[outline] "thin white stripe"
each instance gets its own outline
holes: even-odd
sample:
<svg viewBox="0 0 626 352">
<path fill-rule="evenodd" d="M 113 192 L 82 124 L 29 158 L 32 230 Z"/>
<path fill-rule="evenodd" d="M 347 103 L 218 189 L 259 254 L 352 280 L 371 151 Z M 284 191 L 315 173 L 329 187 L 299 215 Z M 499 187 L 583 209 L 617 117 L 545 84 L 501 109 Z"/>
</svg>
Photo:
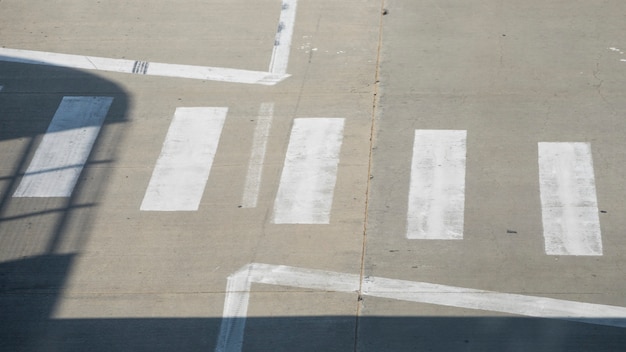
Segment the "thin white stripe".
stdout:
<svg viewBox="0 0 626 352">
<path fill-rule="evenodd" d="M 160 76 L 207 80 L 252 84 L 273 85 L 290 76 L 284 73 L 277 74 L 272 72 L 264 72 L 226 68 L 147 62 L 139 62 L 134 60 L 118 59 L 46 52 L 4 48 L 0 48 L 0 61 L 56 66 L 92 70 Z M 139 63 L 142 69 L 136 68 Z"/>
<path fill-rule="evenodd" d="M 18 197 L 67 197 L 71 195 L 88 157 L 112 102 L 112 97 L 68 97 L 63 98 L 26 172 L 13 196 Z"/>
<path fill-rule="evenodd" d="M 503 293 L 436 284 L 375 277 L 365 277 L 363 283 L 362 295 L 405 301 L 488 311 L 543 318 L 550 318 L 626 328 L 626 308 L 622 307 L 563 300 L 543 297 Z M 358 293 L 360 279 L 358 275 L 274 265 L 253 263 L 245 266 L 228 278 L 223 315 L 216 352 L 232 352 L 241 351 L 244 339 L 245 322 L 250 295 L 251 283 L 257 283 L 333 292 Z"/>
<path fill-rule="evenodd" d="M 570 255 L 585 256 L 602 255 L 602 247 L 601 232 L 596 195 L 595 182 L 591 149 L 589 143 L 538 143 L 540 188 L 545 246 L 545 250 L 548 255 Z"/>
<path fill-rule="evenodd" d="M 253 139 L 251 154 L 248 167 L 242 202 L 242 208 L 253 208 L 257 206 L 258 198 L 262 177 L 262 173 L 266 150 L 267 143 L 272 122 L 274 105 L 273 103 L 263 103 L 260 108 Z"/>
<path fill-rule="evenodd" d="M 339 154 L 343 137 L 344 118 L 300 118 L 294 120 L 294 125 L 292 131 L 281 178 L 274 205 L 274 215 L 273 222 L 277 224 L 328 224 L 330 220 L 330 215 L 339 159 Z"/>
<path fill-rule="evenodd" d="M 198 209 L 216 152 L 228 109 L 221 107 L 201 107 L 197 108 L 177 108 L 158 159 L 140 209 L 146 211 L 194 211 Z"/>
<path fill-rule="evenodd" d="M 462 239 L 464 222 L 466 147 L 466 131 L 452 130 L 416 130 L 414 142 L 408 203 L 407 222 L 407 239 Z"/>
<path fill-rule="evenodd" d="M 295 20 L 296 16 L 297 0 L 283 0 L 281 10 L 278 27 L 277 31 L 272 55 L 269 68 L 269 72 L 278 75 L 286 75 L 290 52 Z"/>
</svg>

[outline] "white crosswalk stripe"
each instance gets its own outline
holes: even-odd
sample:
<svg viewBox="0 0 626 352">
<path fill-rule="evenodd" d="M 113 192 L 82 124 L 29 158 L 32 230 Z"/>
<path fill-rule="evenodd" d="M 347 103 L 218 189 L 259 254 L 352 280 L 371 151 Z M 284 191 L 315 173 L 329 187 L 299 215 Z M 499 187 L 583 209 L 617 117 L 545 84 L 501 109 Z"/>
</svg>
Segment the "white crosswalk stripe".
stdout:
<svg viewBox="0 0 626 352">
<path fill-rule="evenodd" d="M 598 208 L 597 204 L 594 172 L 590 145 L 586 143 L 539 143 L 539 169 L 542 215 L 546 253 L 550 255 L 602 255 L 602 242 Z"/>
<path fill-rule="evenodd" d="M 274 205 L 273 223 L 280 224 L 329 224 L 330 216 L 339 160 L 339 154 L 343 139 L 344 118 L 300 118 L 294 120 L 293 126 L 278 190 Z"/>
<path fill-rule="evenodd" d="M 466 135 L 466 131 L 428 130 L 416 130 L 413 149 L 407 220 L 407 239 L 463 239 L 465 191 Z"/>
<path fill-rule="evenodd" d="M 217 148 L 228 109 L 217 107 L 206 107 L 202 108 L 177 108 L 173 119 L 141 205 L 141 210 L 148 211 L 194 211 L 198 209 L 210 171 Z"/>
<path fill-rule="evenodd" d="M 26 172 L 13 196 L 18 197 L 70 197 L 90 153 L 113 99 L 112 97 L 103 97 L 69 96 L 63 98 Z"/>
</svg>

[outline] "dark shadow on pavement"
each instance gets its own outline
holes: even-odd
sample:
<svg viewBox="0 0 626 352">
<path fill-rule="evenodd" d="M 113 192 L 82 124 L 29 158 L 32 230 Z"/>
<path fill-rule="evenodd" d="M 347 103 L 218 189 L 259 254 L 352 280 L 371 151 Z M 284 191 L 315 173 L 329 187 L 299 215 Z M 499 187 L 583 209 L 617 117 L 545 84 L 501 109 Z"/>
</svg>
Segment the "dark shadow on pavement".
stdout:
<svg viewBox="0 0 626 352">
<path fill-rule="evenodd" d="M 359 319 L 358 344 L 355 340 L 355 318 L 351 316 L 302 316 L 296 317 L 247 318 L 242 351 L 435 351 L 440 352 L 479 351 L 623 351 L 626 344 L 626 332 L 619 328 L 549 319 L 505 317 L 363 317 Z M 3 351 L 132 351 L 136 352 L 177 351 L 215 351 L 221 318 L 147 318 L 142 319 L 75 319 L 49 320 L 44 325 L 32 327 L 34 335 L 24 344 L 17 345 L 18 339 L 4 340 Z"/>
<path fill-rule="evenodd" d="M 129 95 L 117 84 L 97 75 L 66 68 L 19 63 L 0 62 L 0 172 L 0 351 L 25 351 L 50 350 L 46 340 L 51 316 L 70 271 L 75 253 L 79 253 L 91 232 L 91 225 L 97 210 L 98 200 L 106 190 L 107 180 L 115 160 L 115 152 L 123 137 L 123 124 L 127 119 Z M 112 97 L 113 101 L 77 183 L 70 197 L 56 198 L 13 198 L 14 193 L 61 101 L 66 96 L 101 96 Z"/>
</svg>

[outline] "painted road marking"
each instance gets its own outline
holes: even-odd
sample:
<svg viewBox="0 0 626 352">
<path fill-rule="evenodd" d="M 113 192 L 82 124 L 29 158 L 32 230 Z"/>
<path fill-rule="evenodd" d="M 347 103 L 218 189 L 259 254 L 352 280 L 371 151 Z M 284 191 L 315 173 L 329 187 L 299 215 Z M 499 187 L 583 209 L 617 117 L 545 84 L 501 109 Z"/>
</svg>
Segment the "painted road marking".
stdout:
<svg viewBox="0 0 626 352">
<path fill-rule="evenodd" d="M 545 250 L 548 255 L 568 255 L 587 256 L 602 255 L 602 244 L 598 205 L 596 197 L 595 180 L 591 150 L 589 143 L 544 143 L 538 144 L 539 164 L 540 190 L 545 246 Z"/>
<path fill-rule="evenodd" d="M 14 197 L 67 197 L 71 195 L 89 155 L 113 100 L 112 97 L 65 96 L 62 100 L 37 150 L 13 196 Z"/>
<path fill-rule="evenodd" d="M 158 159 L 140 208 L 144 211 L 197 211 L 199 206 L 217 149 L 228 108 L 222 107 L 200 107 L 196 108 L 177 108 L 163 145 L 161 153 Z"/>
<path fill-rule="evenodd" d="M 0 48 L 0 61 L 56 66 L 81 69 L 105 71 L 146 75 L 172 77 L 207 80 L 238 83 L 270 85 L 274 85 L 290 75 L 278 75 L 267 72 L 245 70 L 204 66 L 182 65 L 140 61 L 56 53 L 4 48 Z"/>
<path fill-rule="evenodd" d="M 268 72 L 227 68 L 204 66 L 184 65 L 99 57 L 25 50 L 6 48 L 0 48 L 0 61 L 56 66 L 82 69 L 146 75 L 196 79 L 249 84 L 274 85 L 290 76 L 286 73 L 289 57 L 296 14 L 297 0 L 283 0 L 281 4 L 281 11 Z"/>
<path fill-rule="evenodd" d="M 273 223 L 278 224 L 329 224 L 330 216 L 339 160 L 339 155 L 343 137 L 344 118 L 299 118 L 294 121 L 281 178 L 274 205 L 274 212 Z"/>
<path fill-rule="evenodd" d="M 572 301 L 542 297 L 503 293 L 436 284 L 375 277 L 365 277 L 361 286 L 360 275 L 275 265 L 253 263 L 245 266 L 228 277 L 222 321 L 215 351 L 220 352 L 226 351 L 230 352 L 241 351 L 243 344 L 246 319 L 252 283 L 256 283 L 325 291 L 361 294 L 361 295 L 405 301 L 496 312 L 541 318 L 549 318 L 626 328 L 626 307 L 613 306 Z"/>
<path fill-rule="evenodd" d="M 463 239 L 465 191 L 466 148 L 466 131 L 460 130 L 416 130 L 414 142 L 408 203 L 407 226 L 407 239 Z"/>
<path fill-rule="evenodd" d="M 255 208 L 257 205 L 262 177 L 262 172 L 265 158 L 267 143 L 272 122 L 273 117 L 274 103 L 263 103 L 260 108 L 253 139 L 251 154 L 249 161 L 242 202 L 242 208 Z"/>
<path fill-rule="evenodd" d="M 294 26 L 296 16 L 297 0 L 283 0 L 282 3 L 280 16 L 271 59 L 270 61 L 269 72 L 270 72 L 276 75 L 285 75 L 287 71 L 288 62 L 291 46 Z"/>
</svg>

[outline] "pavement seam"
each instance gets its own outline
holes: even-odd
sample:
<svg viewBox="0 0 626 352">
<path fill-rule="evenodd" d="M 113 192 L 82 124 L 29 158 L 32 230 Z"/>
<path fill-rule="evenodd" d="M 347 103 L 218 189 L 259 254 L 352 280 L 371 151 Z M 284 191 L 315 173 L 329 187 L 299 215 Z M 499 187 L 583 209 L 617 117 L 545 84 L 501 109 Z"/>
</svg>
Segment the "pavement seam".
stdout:
<svg viewBox="0 0 626 352">
<path fill-rule="evenodd" d="M 374 137 L 376 123 L 377 109 L 379 101 L 379 89 L 380 67 L 383 27 L 383 19 L 388 13 L 385 7 L 385 0 L 381 0 L 381 4 L 379 12 L 379 28 L 377 49 L 376 58 L 376 67 L 374 81 L 374 91 L 372 99 L 372 109 L 370 135 L 368 167 L 366 186 L 364 215 L 363 228 L 363 236 L 361 258 L 361 263 L 359 279 L 359 286 L 355 320 L 354 343 L 354 351 L 357 352 L 359 348 L 359 324 L 363 298 L 362 293 L 364 278 L 367 237 L 368 214 L 369 208 L 369 200 L 372 176 L 371 172 L 372 170 L 373 157 Z"/>
</svg>

